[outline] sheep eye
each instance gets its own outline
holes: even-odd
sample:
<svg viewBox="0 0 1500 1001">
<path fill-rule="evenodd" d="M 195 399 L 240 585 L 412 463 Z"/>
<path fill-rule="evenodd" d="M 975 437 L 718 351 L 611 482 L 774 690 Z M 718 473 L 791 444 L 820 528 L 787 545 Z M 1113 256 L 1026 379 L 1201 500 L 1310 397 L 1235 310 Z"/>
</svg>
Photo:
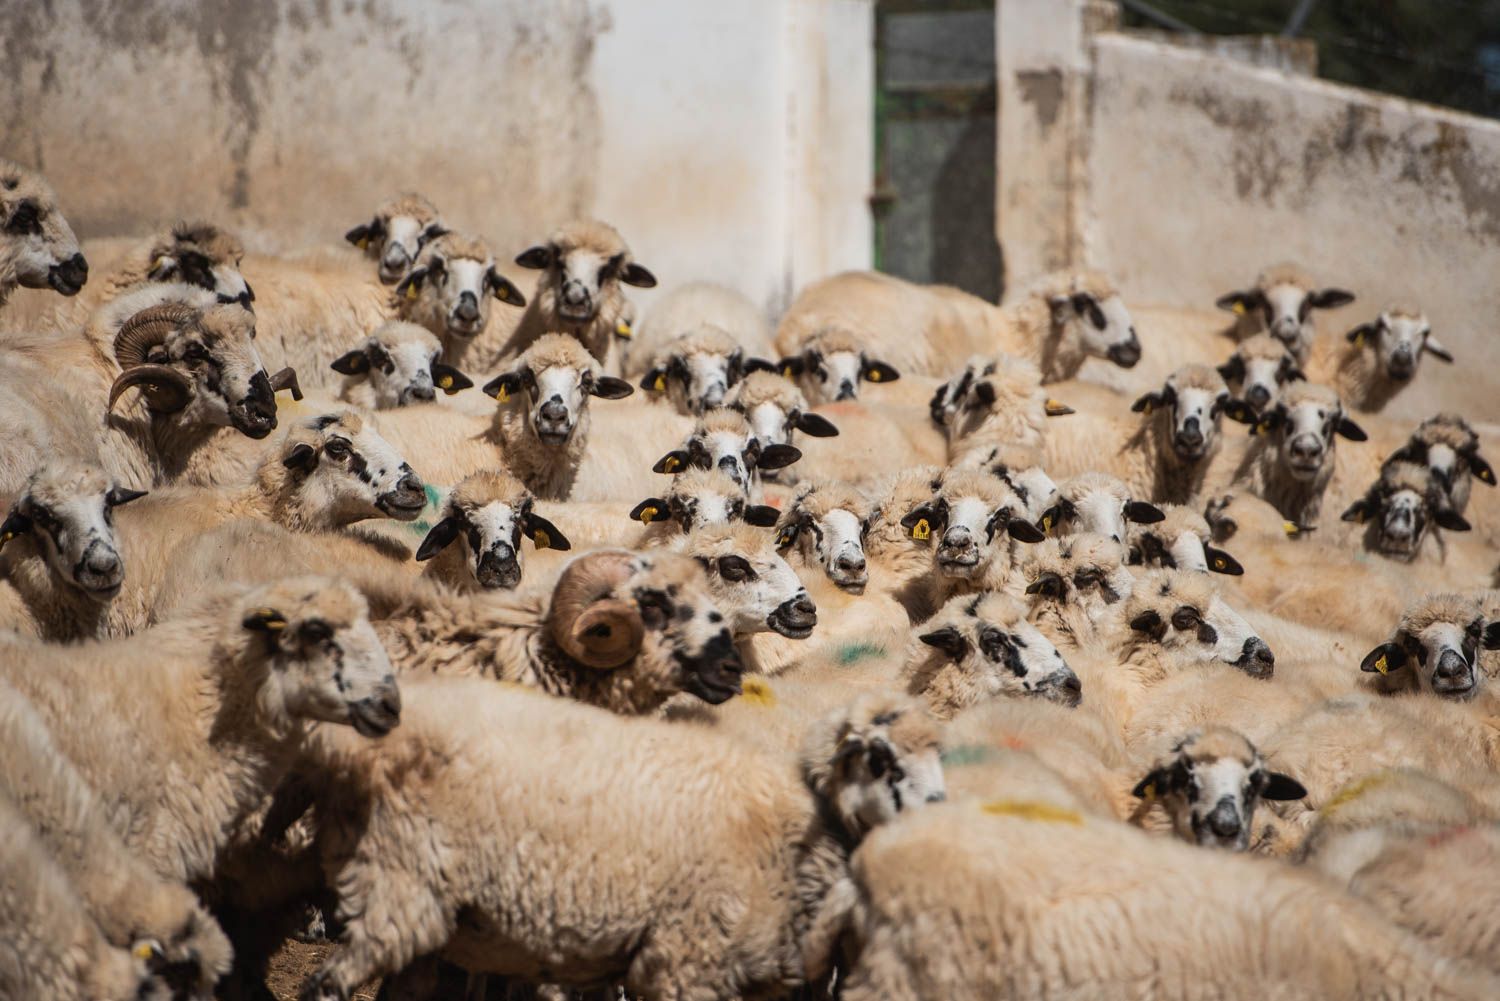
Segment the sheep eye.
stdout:
<svg viewBox="0 0 1500 1001">
<path fill-rule="evenodd" d="M 205 348 L 200 344 L 195 342 L 189 344 L 184 353 L 184 356 L 187 360 L 197 362 L 208 360 L 208 354 Z"/>
<path fill-rule="evenodd" d="M 346 456 L 350 450 L 350 445 L 346 440 L 339 438 L 330 438 L 325 445 L 325 452 L 329 455 L 336 458 Z"/>
<path fill-rule="evenodd" d="M 757 576 L 746 559 L 738 556 L 724 556 L 717 561 L 717 569 L 722 578 L 731 582 L 742 582 L 756 579 Z"/>
<path fill-rule="evenodd" d="M 6 226 L 7 231 L 19 235 L 32 235 L 39 234 L 41 230 L 41 218 L 39 209 L 35 202 L 25 201 L 20 204 L 12 215 Z"/>
<path fill-rule="evenodd" d="M 305 642 L 316 643 L 326 642 L 331 639 L 333 634 L 331 627 L 326 622 L 316 619 L 305 622 L 299 631 Z"/>
<path fill-rule="evenodd" d="M 1184 631 L 1194 628 L 1199 620 L 1199 616 L 1195 609 L 1187 607 L 1177 609 L 1172 618 L 1172 624 L 1176 629 Z"/>
</svg>

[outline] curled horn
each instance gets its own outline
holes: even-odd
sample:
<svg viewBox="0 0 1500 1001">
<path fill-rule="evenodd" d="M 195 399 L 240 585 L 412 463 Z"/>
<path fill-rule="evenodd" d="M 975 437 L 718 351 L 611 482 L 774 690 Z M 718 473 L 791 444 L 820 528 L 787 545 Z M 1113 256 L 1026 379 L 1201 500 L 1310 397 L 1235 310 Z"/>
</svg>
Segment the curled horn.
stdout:
<svg viewBox="0 0 1500 1001">
<path fill-rule="evenodd" d="M 123 370 L 144 364 L 151 348 L 164 341 L 173 330 L 198 316 L 198 310 L 183 303 L 164 303 L 141 310 L 125 321 L 116 334 L 113 345 L 116 360 Z"/>
<path fill-rule="evenodd" d="M 129 389 L 138 386 L 142 388 L 150 410 L 160 413 L 170 413 L 182 410 L 192 398 L 192 385 L 183 374 L 168 366 L 155 364 L 137 364 L 127 369 L 116 378 L 110 389 L 107 412 L 112 412 L 119 398 Z"/>
<path fill-rule="evenodd" d="M 553 639 L 565 653 L 586 666 L 603 669 L 618 667 L 633 658 L 639 650 L 644 636 L 644 626 L 639 611 L 630 602 L 604 596 L 616 585 L 629 578 L 635 570 L 635 555 L 621 550 L 606 550 L 585 555 L 568 565 L 555 586 L 548 614 L 548 627 Z"/>
</svg>

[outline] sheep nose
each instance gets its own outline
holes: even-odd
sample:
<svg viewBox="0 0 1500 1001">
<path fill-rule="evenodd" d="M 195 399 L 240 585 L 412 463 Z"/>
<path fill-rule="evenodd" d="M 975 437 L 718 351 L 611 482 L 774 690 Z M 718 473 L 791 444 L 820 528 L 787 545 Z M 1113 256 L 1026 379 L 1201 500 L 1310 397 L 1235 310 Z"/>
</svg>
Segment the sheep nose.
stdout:
<svg viewBox="0 0 1500 1001">
<path fill-rule="evenodd" d="M 578 306 L 586 304 L 589 298 L 588 293 L 581 283 L 570 281 L 563 287 L 563 300 L 570 305 Z"/>
<path fill-rule="evenodd" d="M 1458 652 L 1448 649 L 1441 654 L 1437 667 L 1434 672 L 1434 677 L 1440 679 L 1449 679 L 1466 676 L 1468 669 L 1468 664 Z"/>
<path fill-rule="evenodd" d="M 856 398 L 855 389 L 852 380 L 845 379 L 840 384 L 836 399 L 842 401 Z"/>
<path fill-rule="evenodd" d="M 459 301 L 454 311 L 455 317 L 466 323 L 473 323 L 479 319 L 479 310 L 476 296 L 472 292 L 466 291 L 460 295 Z"/>
<path fill-rule="evenodd" d="M 725 455 L 719 458 L 717 462 L 717 466 L 737 481 L 741 479 L 739 472 L 739 465 L 737 460 L 732 456 Z"/>
<path fill-rule="evenodd" d="M 705 408 L 716 408 L 722 405 L 726 390 L 724 383 L 715 382 L 706 389 L 702 397 L 702 402 Z"/>
<path fill-rule="evenodd" d="M 89 554 L 86 560 L 87 569 L 91 572 L 98 575 L 109 575 L 118 571 L 120 564 L 117 554 L 111 550 L 96 546 Z"/>
<path fill-rule="evenodd" d="M 1270 401 L 1271 395 L 1269 390 L 1263 385 L 1258 384 L 1249 388 L 1245 394 L 1247 402 L 1258 411 L 1264 408 Z"/>
<path fill-rule="evenodd" d="M 1274 653 L 1266 643 L 1258 637 L 1251 637 L 1243 644 L 1241 656 L 1237 663 L 1245 672 L 1256 678 L 1267 678 L 1273 674 L 1275 662 Z"/>
<path fill-rule="evenodd" d="M 1203 445 L 1204 437 L 1196 418 L 1190 418 L 1178 432 L 1175 437 L 1178 444 L 1184 448 L 1195 449 Z"/>
<path fill-rule="evenodd" d="M 567 409 L 560 396 L 554 395 L 541 406 L 540 413 L 543 419 L 554 422 L 559 422 L 567 419 Z"/>
<path fill-rule="evenodd" d="M 797 599 L 791 605 L 792 610 L 803 615 L 812 616 L 816 616 L 817 608 L 815 603 L 808 594 L 804 593 L 799 595 Z"/>
<path fill-rule="evenodd" d="M 1080 695 L 1082 690 L 1081 681 L 1077 676 L 1071 674 L 1062 680 L 1061 687 L 1066 691 Z"/>
<path fill-rule="evenodd" d="M 837 569 L 846 573 L 863 573 L 866 568 L 866 561 L 862 554 L 850 555 L 846 554 L 838 557 L 835 563 Z"/>
<path fill-rule="evenodd" d="M 944 790 L 936 790 L 929 793 L 925 800 L 929 803 L 938 803 L 946 800 L 946 794 Z"/>
<path fill-rule="evenodd" d="M 1218 802 L 1208 818 L 1208 826 L 1213 833 L 1222 838 L 1229 838 L 1238 837 L 1241 831 L 1241 824 L 1238 812 L 1232 799 L 1226 796 Z"/>
<path fill-rule="evenodd" d="M 409 260 L 409 255 L 402 245 L 393 242 L 387 248 L 382 258 L 382 263 L 388 270 L 404 270 Z"/>
<path fill-rule="evenodd" d="M 1303 435 L 1293 440 L 1290 445 L 1290 450 L 1293 455 L 1300 458 L 1315 459 L 1322 453 L 1323 449 L 1321 441 L 1312 436 Z"/>
<path fill-rule="evenodd" d="M 435 400 L 435 391 L 434 387 L 426 385 L 412 386 L 408 391 L 408 395 L 411 399 L 421 401 L 430 402 Z"/>
</svg>

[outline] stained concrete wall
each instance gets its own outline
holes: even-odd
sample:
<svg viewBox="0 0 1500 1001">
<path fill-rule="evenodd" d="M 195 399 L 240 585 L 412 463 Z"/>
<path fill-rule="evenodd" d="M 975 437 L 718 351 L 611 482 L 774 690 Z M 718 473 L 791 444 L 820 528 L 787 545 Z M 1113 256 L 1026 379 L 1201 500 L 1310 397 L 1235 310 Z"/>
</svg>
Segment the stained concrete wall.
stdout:
<svg viewBox="0 0 1500 1001">
<path fill-rule="evenodd" d="M 779 307 L 796 285 L 829 271 L 869 264 L 871 241 L 867 207 L 872 123 L 872 0 L 259 0 L 0 0 L 0 153 L 44 169 L 82 235 L 130 234 L 185 214 L 234 223 L 262 250 L 334 241 L 392 191 L 410 187 L 429 193 L 453 224 L 480 232 L 509 254 L 524 248 L 565 218 L 590 213 L 614 222 L 665 285 L 700 276 L 730 282 L 769 308 Z"/>
</svg>

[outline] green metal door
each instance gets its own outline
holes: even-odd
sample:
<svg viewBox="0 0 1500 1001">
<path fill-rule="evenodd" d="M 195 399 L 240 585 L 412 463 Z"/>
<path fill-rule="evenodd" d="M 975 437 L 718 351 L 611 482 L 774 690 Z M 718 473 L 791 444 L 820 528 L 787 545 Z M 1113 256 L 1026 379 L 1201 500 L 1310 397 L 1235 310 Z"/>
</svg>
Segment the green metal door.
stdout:
<svg viewBox="0 0 1500 1001">
<path fill-rule="evenodd" d="M 1002 291 L 1002 259 L 995 233 L 996 97 L 994 0 L 879 0 L 876 7 L 876 182 L 871 204 L 875 222 L 875 260 L 878 269 L 915 281 L 951 284 L 996 302 Z"/>
</svg>

